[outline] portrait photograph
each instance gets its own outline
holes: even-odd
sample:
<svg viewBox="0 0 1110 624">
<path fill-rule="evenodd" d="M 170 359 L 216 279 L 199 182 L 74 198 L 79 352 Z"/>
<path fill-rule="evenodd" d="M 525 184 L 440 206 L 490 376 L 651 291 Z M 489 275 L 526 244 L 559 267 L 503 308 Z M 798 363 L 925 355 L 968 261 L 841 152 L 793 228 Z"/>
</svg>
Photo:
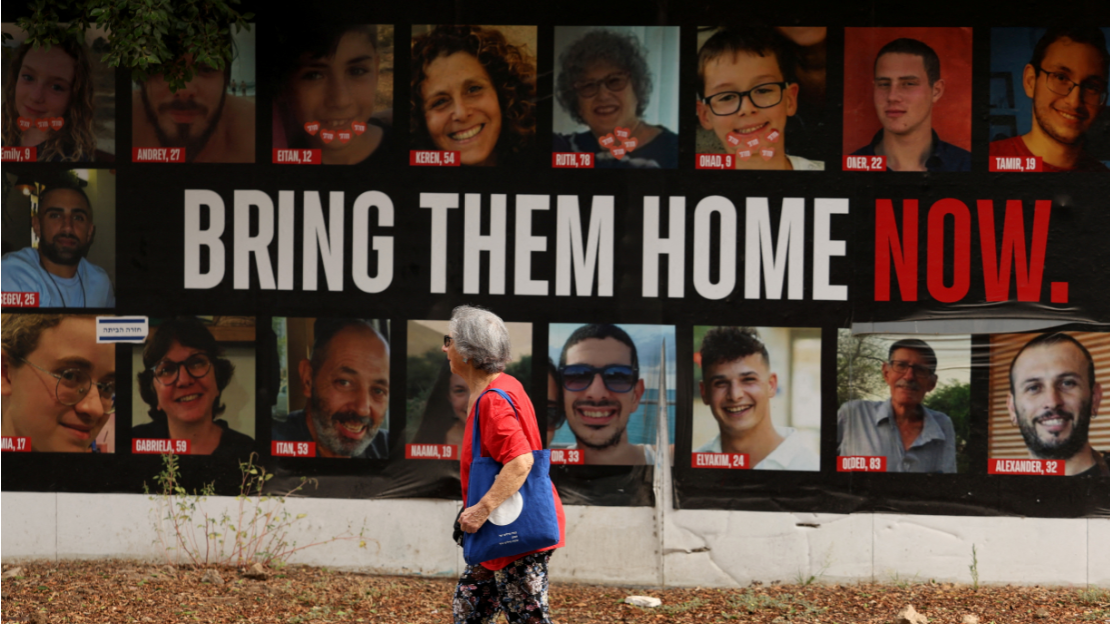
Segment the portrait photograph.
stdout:
<svg viewBox="0 0 1110 624">
<path fill-rule="evenodd" d="M 4 313 L 0 319 L 4 383 L 0 398 L 2 413 L 0 420 L 6 451 L 77 453 L 115 453 L 116 359 L 116 344 L 97 340 L 96 316 L 29 313 Z"/>
<path fill-rule="evenodd" d="M 888 171 L 970 171 L 972 112 L 972 29 L 956 27 L 851 27 L 845 29 L 844 60 L 843 155 L 885 156 Z"/>
<path fill-rule="evenodd" d="M 145 162 L 148 151 L 164 148 L 176 150 L 177 158 L 161 162 L 255 163 L 255 129 L 257 89 L 256 70 L 256 28 L 250 26 L 238 32 L 233 26 L 228 29 L 231 58 L 222 68 L 194 63 L 187 50 L 180 53 L 192 71 L 192 78 L 175 92 L 162 74 L 149 75 L 142 83 L 132 83 L 132 145 L 134 162 Z"/>
<path fill-rule="evenodd" d="M 1110 448 L 1110 422 L 1102 403 L 1103 391 L 1110 383 L 1110 332 L 1067 332 L 996 334 L 990 336 L 990 378 L 988 412 L 988 459 L 1038 459 L 1066 463 L 1065 475 L 1108 476 L 1106 458 Z"/>
<path fill-rule="evenodd" d="M 579 26 L 556 26 L 555 31 L 555 92 L 553 153 L 592 153 L 594 168 L 654 168 L 673 169 L 678 166 L 679 50 L 679 28 L 658 26 L 597 27 Z"/>
<path fill-rule="evenodd" d="M 668 450 L 674 439 L 675 393 L 675 328 L 668 325 L 552 323 L 549 327 L 549 357 L 556 368 L 548 386 L 548 400 L 565 420 L 554 432 L 550 447 L 554 449 L 581 449 L 585 464 L 634 465 L 655 465 L 658 446 L 660 420 L 667 430 Z"/>
<path fill-rule="evenodd" d="M 271 442 L 311 442 L 315 451 L 306 456 L 334 458 L 383 459 L 388 457 L 389 442 L 390 350 L 389 320 L 346 317 L 306 318 L 274 317 L 271 322 L 275 341 L 277 370 L 269 373 L 269 383 L 277 383 L 271 408 Z"/>
<path fill-rule="evenodd" d="M 698 32 L 697 66 L 698 70 L 697 110 L 699 125 L 696 137 L 696 154 L 733 154 L 733 169 L 819 171 L 825 167 L 816 134 L 825 121 L 826 51 L 827 28 L 775 27 L 751 24 L 722 27 L 699 27 Z"/>
<path fill-rule="evenodd" d="M 2 47 L 4 74 L 2 143 L 4 147 L 35 147 L 37 162 L 88 162 L 111 163 L 116 159 L 116 141 L 115 69 L 105 62 L 110 34 L 94 27 L 86 30 L 84 37 L 67 39 L 47 49 L 28 42 L 26 32 L 9 22 L 2 25 L 5 40 Z"/>
<path fill-rule="evenodd" d="M 928 473 L 963 473 L 971 469 L 967 448 L 970 427 L 971 391 L 971 337 L 966 335 L 853 334 L 849 329 L 839 329 L 837 346 L 837 436 L 839 456 L 887 457 L 887 472 Z"/>
<path fill-rule="evenodd" d="M 450 25 L 413 25 L 410 77 L 410 146 L 412 150 L 427 150 L 457 153 L 458 163 L 464 166 L 533 166 L 536 154 L 536 85 L 537 27 L 531 26 Z"/>
<path fill-rule="evenodd" d="M 169 318 L 149 318 L 149 335 L 143 345 L 131 345 L 132 369 L 135 375 L 132 396 L 131 440 L 183 440 L 189 443 L 188 454 L 247 459 L 255 449 L 256 327 L 254 317 L 224 316 L 180 316 Z"/>
<path fill-rule="evenodd" d="M 353 24 L 339 21 L 302 20 L 278 26 L 271 69 L 276 91 L 273 107 L 273 149 L 320 149 L 322 164 L 370 164 L 376 166 L 390 166 L 397 138 L 393 128 L 394 29 L 392 25 Z"/>
<path fill-rule="evenodd" d="M 0 261 L 0 284 L 4 293 L 35 293 L 37 308 L 113 308 L 115 304 L 116 262 L 116 171 L 111 169 L 78 169 L 62 170 L 46 169 L 34 164 L 6 164 L 3 170 L 3 216 L 2 235 L 3 255 Z"/>
<path fill-rule="evenodd" d="M 990 85 L 991 115 L 1011 115 L 1016 121 L 1015 127 L 997 133 L 992 122 L 989 157 L 1042 157 L 1042 171 L 1108 172 L 1110 165 L 1110 115 L 1106 114 L 1107 84 L 1110 73 L 1110 27 L 1058 26 L 1051 27 L 1000 27 L 991 29 L 990 67 L 992 79 Z M 1072 92 L 1076 87 L 1081 91 L 1077 97 Z"/>
<path fill-rule="evenodd" d="M 695 326 L 693 331 L 694 365 L 691 450 L 695 453 L 742 453 L 749 456 L 750 468 L 758 470 L 819 471 L 821 426 L 821 330 L 817 328 L 738 327 Z"/>
</svg>

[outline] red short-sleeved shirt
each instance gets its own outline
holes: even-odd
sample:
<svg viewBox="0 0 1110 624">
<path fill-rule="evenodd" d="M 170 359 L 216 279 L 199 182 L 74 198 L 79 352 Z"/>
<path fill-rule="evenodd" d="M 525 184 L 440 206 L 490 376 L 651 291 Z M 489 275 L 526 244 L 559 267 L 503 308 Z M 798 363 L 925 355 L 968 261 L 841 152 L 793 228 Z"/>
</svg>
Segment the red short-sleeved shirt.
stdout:
<svg viewBox="0 0 1110 624">
<path fill-rule="evenodd" d="M 996 141 L 989 144 L 989 154 L 990 158 L 999 157 L 1020 157 L 1025 158 L 1034 156 L 1025 143 L 1023 137 L 1019 135 L 1008 139 Z M 1074 167 L 1070 169 L 1057 167 L 1046 162 L 1042 162 L 1042 172 L 1107 172 L 1108 168 L 1099 161 L 1084 151 Z"/>
<path fill-rule="evenodd" d="M 519 381 L 503 372 L 484 391 L 495 388 L 503 390 L 510 396 L 520 415 L 519 421 L 513 409 L 499 394 L 492 392 L 485 394 L 477 405 L 480 414 L 481 456 L 493 458 L 501 464 L 505 464 L 519 456 L 543 448 L 536 415 L 531 402 Z M 472 460 L 473 409 L 466 422 L 461 451 L 460 475 L 464 508 L 471 505 L 467 500 L 470 468 Z M 553 493 L 560 534 L 559 543 L 550 547 L 513 556 L 482 562 L 482 566 L 491 570 L 500 570 L 521 557 L 546 550 L 563 547 L 565 539 L 565 517 L 559 496 L 553 485 Z"/>
</svg>

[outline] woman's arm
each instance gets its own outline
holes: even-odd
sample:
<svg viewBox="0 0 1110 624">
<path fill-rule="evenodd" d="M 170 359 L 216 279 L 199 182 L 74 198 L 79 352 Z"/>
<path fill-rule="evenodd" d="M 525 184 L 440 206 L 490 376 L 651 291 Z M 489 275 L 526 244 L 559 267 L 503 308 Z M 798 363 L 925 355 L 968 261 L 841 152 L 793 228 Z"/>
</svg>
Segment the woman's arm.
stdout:
<svg viewBox="0 0 1110 624">
<path fill-rule="evenodd" d="M 468 533 L 474 533 L 481 527 L 488 518 L 491 512 L 519 490 L 525 481 L 533 465 L 533 455 L 529 452 L 518 456 L 504 465 L 490 489 L 479 502 L 463 511 L 459 519 L 460 524 L 463 530 Z"/>
</svg>

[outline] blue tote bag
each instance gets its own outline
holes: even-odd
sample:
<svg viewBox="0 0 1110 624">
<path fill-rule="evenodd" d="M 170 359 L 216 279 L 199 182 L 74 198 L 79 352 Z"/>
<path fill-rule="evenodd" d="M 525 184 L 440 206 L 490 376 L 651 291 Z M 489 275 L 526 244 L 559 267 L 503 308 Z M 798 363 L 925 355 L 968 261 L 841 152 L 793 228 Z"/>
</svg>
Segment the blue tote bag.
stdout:
<svg viewBox="0 0 1110 624">
<path fill-rule="evenodd" d="M 484 561 L 521 554 L 552 546 L 559 542 L 560 534 L 554 501 L 553 488 L 549 475 L 550 450 L 532 450 L 534 463 L 525 481 L 519 490 L 491 513 L 489 518 L 476 533 L 465 535 L 463 545 L 465 562 L 471 566 Z M 474 505 L 489 491 L 503 466 L 491 457 L 481 457 L 479 406 L 481 395 L 475 405 L 472 447 L 472 456 L 467 499 L 469 505 Z M 518 420 L 519 412 L 506 392 L 494 388 L 489 390 L 498 393 L 511 405 Z"/>
</svg>

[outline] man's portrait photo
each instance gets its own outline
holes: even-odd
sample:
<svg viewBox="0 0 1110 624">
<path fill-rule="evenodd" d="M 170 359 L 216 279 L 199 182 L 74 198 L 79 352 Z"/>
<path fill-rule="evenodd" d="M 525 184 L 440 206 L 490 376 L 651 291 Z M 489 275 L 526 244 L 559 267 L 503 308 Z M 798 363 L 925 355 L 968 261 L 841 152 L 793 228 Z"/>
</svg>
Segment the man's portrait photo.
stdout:
<svg viewBox="0 0 1110 624">
<path fill-rule="evenodd" d="M 763 328 L 728 326 L 717 327 L 695 326 L 694 331 L 695 352 L 692 449 L 694 453 L 745 453 L 753 470 L 820 471 L 821 391 L 821 330 L 816 328 Z"/>
<path fill-rule="evenodd" d="M 0 262 L 0 280 L 3 292 L 37 293 L 39 308 L 111 308 L 115 306 L 114 287 L 116 262 L 115 243 L 115 171 L 105 169 L 80 169 L 56 172 L 40 171 L 34 165 L 6 166 L 3 175 L 3 256 Z"/>
<path fill-rule="evenodd" d="M 972 28 L 917 28 L 845 28 L 844 124 L 843 153 L 847 156 L 885 156 L 887 171 L 922 171 L 939 172 L 970 171 L 971 128 Z"/>
<path fill-rule="evenodd" d="M 992 164 L 996 158 L 1041 158 L 1041 172 L 1108 172 L 1110 165 L 1110 120 L 1103 110 L 1107 101 L 1107 87 L 1110 74 L 1110 29 L 1067 22 L 1047 28 L 994 28 L 991 32 L 991 73 L 1010 78 L 1006 83 L 991 81 L 991 115 L 1013 116 L 1017 127 L 998 135 L 992 130 L 989 154 Z M 1002 93 L 1011 84 L 1012 93 Z"/>
<path fill-rule="evenodd" d="M 887 472 L 925 473 L 964 473 L 969 467 L 965 451 L 969 432 L 971 347 L 970 337 L 965 335 L 858 335 L 842 328 L 838 334 L 837 371 L 837 388 L 839 408 L 837 416 L 838 456 L 886 457 Z"/>
<path fill-rule="evenodd" d="M 116 349 L 114 344 L 96 342 L 96 317 L 53 314 L 4 314 L 2 320 L 2 371 L 0 383 L 0 402 L 2 406 L 2 433 L 4 437 L 23 438 L 33 452 L 113 452 L 114 438 L 105 443 L 105 429 L 110 432 L 116 403 Z"/>
<path fill-rule="evenodd" d="M 390 352 L 388 320 L 360 318 L 290 318 L 274 317 L 272 326 L 277 339 L 280 382 L 273 411 L 272 438 L 273 442 L 315 442 L 316 457 L 372 459 L 388 458 L 389 442 L 388 412 L 390 389 Z"/>
<path fill-rule="evenodd" d="M 189 443 L 189 454 L 231 458 L 246 460 L 255 449 L 256 323 L 254 317 L 228 316 L 181 316 L 173 318 L 150 318 L 150 332 L 143 346 L 132 348 L 132 368 L 136 380 L 132 395 L 132 439 L 184 440 Z"/>
<path fill-rule="evenodd" d="M 466 422 L 471 405 L 471 391 L 462 377 L 452 372 L 448 361 L 442 350 L 445 336 L 449 335 L 449 320 L 409 320 L 407 326 L 406 375 L 406 427 L 407 443 L 461 446 Z M 506 322 L 512 346 L 512 359 L 506 366 L 504 372 L 527 385 L 532 375 L 532 324 Z"/>
<path fill-rule="evenodd" d="M 192 78 L 175 92 L 162 75 L 154 75 L 134 86 L 132 97 L 132 148 L 184 148 L 184 162 L 255 163 L 255 112 L 256 108 L 255 71 L 255 30 L 247 29 L 237 32 L 230 28 L 232 57 L 222 70 L 203 63 L 195 63 L 191 54 L 184 52 L 184 61 L 192 71 Z M 235 83 L 243 84 L 236 95 Z"/>
<path fill-rule="evenodd" d="M 1056 332 L 1036 334 L 997 334 L 991 336 L 988 456 L 991 460 L 1004 458 L 1054 460 L 1065 462 L 1063 475 L 1110 477 L 1107 460 L 1110 456 L 1110 421 L 1098 418 L 1105 384 L 1110 383 L 1110 332 Z"/>
<path fill-rule="evenodd" d="M 657 432 L 661 417 L 668 430 L 668 440 L 674 440 L 675 337 L 673 326 L 595 323 L 586 325 L 570 324 L 550 324 L 549 329 L 549 354 L 557 366 L 565 423 L 555 431 L 550 447 L 580 449 L 586 465 L 655 465 L 658 439 Z M 659 391 L 664 384 L 666 388 L 666 397 Z"/>
</svg>

